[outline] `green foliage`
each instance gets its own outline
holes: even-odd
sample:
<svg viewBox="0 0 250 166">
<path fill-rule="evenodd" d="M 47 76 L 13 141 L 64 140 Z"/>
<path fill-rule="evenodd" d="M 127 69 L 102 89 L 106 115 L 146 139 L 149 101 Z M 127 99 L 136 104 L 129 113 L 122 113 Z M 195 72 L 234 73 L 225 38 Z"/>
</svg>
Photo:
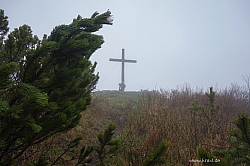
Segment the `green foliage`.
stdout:
<svg viewBox="0 0 250 166">
<path fill-rule="evenodd" d="M 98 156 L 100 162 L 97 164 L 103 166 L 107 164 L 105 163 L 109 161 L 107 160 L 112 157 L 121 147 L 121 141 L 119 138 L 113 139 L 114 131 L 116 127 L 114 124 L 110 124 L 107 129 L 106 128 L 103 134 L 99 134 L 98 137 L 99 142 L 99 146 L 94 146 L 94 150 L 97 152 Z"/>
<path fill-rule="evenodd" d="M 210 89 L 209 93 L 205 93 L 206 95 L 209 99 L 209 101 L 208 106 L 209 106 L 212 118 L 214 118 L 214 114 L 215 116 L 217 109 L 218 111 L 218 108 L 220 107 L 216 106 L 215 99 L 215 92 L 213 91 L 213 87 L 210 87 Z"/>
<path fill-rule="evenodd" d="M 207 151 L 204 147 L 200 146 L 198 146 L 197 150 L 198 158 L 200 161 L 201 162 L 205 165 L 215 165 L 213 166 L 222 165 L 220 164 L 224 165 L 220 162 L 220 160 L 216 158 L 216 157 L 209 153 Z"/>
<path fill-rule="evenodd" d="M 8 33 L 9 30 L 8 25 L 8 17 L 4 15 L 4 10 L 0 9 L 0 53 L 2 52 L 2 48 L 4 36 Z M 1 65 L 1 61 L 0 63 Z"/>
<path fill-rule="evenodd" d="M 70 152 L 74 152 L 79 145 L 80 145 L 80 141 L 82 140 L 82 137 L 78 137 L 76 138 L 67 145 L 67 146 L 61 154 L 61 155 L 57 157 L 57 159 L 50 165 L 55 165 L 66 153 Z M 74 159 L 73 157 L 72 159 Z"/>
<path fill-rule="evenodd" d="M 205 148 L 201 147 L 198 147 L 198 149 L 197 153 L 199 158 L 209 159 L 213 159 L 214 160 L 220 158 L 220 162 L 216 163 L 206 163 L 204 164 L 215 165 L 228 166 L 232 165 L 245 164 L 249 165 L 250 163 L 250 120 L 249 116 L 245 113 L 240 113 L 234 123 L 238 129 L 231 132 L 231 136 L 229 140 L 231 147 L 227 150 L 215 150 L 211 153 L 207 152 Z"/>
<path fill-rule="evenodd" d="M 90 155 L 94 150 L 93 146 L 89 146 L 87 147 L 83 146 L 81 149 L 77 163 L 78 164 L 82 164 L 82 166 L 86 166 L 86 165 L 91 163 L 93 160 L 92 156 L 91 158 Z"/>
<path fill-rule="evenodd" d="M 209 106 L 209 111 L 207 112 L 205 112 L 205 110 L 204 106 L 201 106 L 198 101 L 195 101 L 190 104 L 192 105 L 188 107 L 190 111 L 193 115 L 201 115 L 201 114 L 207 119 L 210 124 L 214 118 L 216 118 L 215 116 L 217 112 L 217 110 L 220 108 L 216 105 L 215 100 L 215 94 L 217 94 L 213 91 L 213 87 L 210 87 L 209 93 L 205 93 L 208 98 L 209 102 L 208 104 L 207 102 L 208 108 Z"/>
<path fill-rule="evenodd" d="M 236 119 L 234 123 L 240 131 L 238 131 L 234 130 L 231 134 L 231 136 L 232 136 L 237 140 L 238 144 L 239 145 L 235 144 L 233 146 L 227 153 L 231 154 L 233 158 L 233 163 L 244 163 L 248 165 L 250 164 L 250 117 L 245 113 L 241 113 L 238 115 L 238 119 Z"/>
<path fill-rule="evenodd" d="M 188 108 L 192 114 L 196 115 L 200 113 L 201 111 L 203 114 L 204 110 L 204 107 L 200 105 L 198 101 L 197 100 L 193 102 L 192 101 L 191 106 L 188 107 Z"/>
<path fill-rule="evenodd" d="M 192 148 L 196 148 L 201 142 L 204 143 L 205 138 L 208 136 L 213 137 L 214 134 L 216 137 L 216 133 L 211 133 L 212 129 L 211 129 L 213 125 L 219 124 L 220 120 L 218 120 L 218 106 L 216 106 L 215 99 L 215 94 L 217 94 L 213 91 L 213 87 L 210 87 L 210 89 L 209 93 L 205 93 L 209 101 L 206 105 L 208 106 L 202 106 L 197 100 L 191 103 L 191 104 L 188 108 L 190 111 L 190 117 L 191 121 L 190 126 L 192 126 L 192 129 L 191 129 L 194 145 L 193 143 Z M 203 134 L 202 138 L 198 138 L 198 136 L 200 132 L 203 132 Z"/>
<path fill-rule="evenodd" d="M 100 133 L 98 136 L 99 145 L 97 146 L 83 146 L 80 151 L 78 155 L 77 153 L 77 162 L 76 165 L 80 165 L 85 166 L 91 163 L 91 165 L 93 161 L 98 165 L 104 166 L 105 165 L 109 165 L 111 159 L 118 151 L 121 147 L 121 140 L 118 138 L 113 139 L 114 131 L 116 127 L 114 124 L 110 124 L 105 130 L 104 133 Z M 95 162 L 93 156 L 94 154 L 95 151 L 97 154 L 97 160 Z M 76 156 L 75 155 L 72 159 L 73 161 L 76 157 Z M 70 147 L 72 148 L 76 147 L 75 145 L 74 147 Z M 68 148 L 67 151 L 69 150 Z"/>
<path fill-rule="evenodd" d="M 166 159 L 163 159 L 162 157 L 169 146 L 169 142 L 168 144 L 165 140 L 163 140 L 158 148 L 156 149 L 154 153 L 149 153 L 147 154 L 147 158 L 145 162 L 141 165 L 146 166 L 154 166 L 156 164 L 162 164 L 167 165 L 167 163 Z"/>
<path fill-rule="evenodd" d="M 94 52 L 99 49 L 104 42 L 102 36 L 91 33 L 98 31 L 105 24 L 112 24 L 111 13 L 108 11 L 103 14 L 95 13 L 90 19 L 84 19 L 80 16 L 73 20 L 72 24 L 56 26 L 48 37 L 46 34 L 41 41 L 37 36 L 32 34 L 32 30 L 27 24 L 14 29 L 14 31 L 9 33 L 7 38 L 3 40 L 8 31 L 8 22 L 3 10 L 0 10 L 0 33 L 1 37 L 0 54 L 0 152 L 0 165 L 7 165 L 18 161 L 19 157 L 30 147 L 43 141 L 55 134 L 61 132 L 65 132 L 73 128 L 78 124 L 81 117 L 81 112 L 85 110 L 87 105 L 89 105 L 91 100 L 90 92 L 94 89 L 99 77 L 98 74 L 94 74 L 96 63 L 92 64 L 89 59 Z"/>
</svg>

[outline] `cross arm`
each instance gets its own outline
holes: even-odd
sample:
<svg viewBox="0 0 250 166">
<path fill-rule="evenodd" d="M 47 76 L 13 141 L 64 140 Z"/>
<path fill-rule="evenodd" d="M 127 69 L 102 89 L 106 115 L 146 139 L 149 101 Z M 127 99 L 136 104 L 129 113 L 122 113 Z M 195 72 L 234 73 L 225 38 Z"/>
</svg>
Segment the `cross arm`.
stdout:
<svg viewBox="0 0 250 166">
<path fill-rule="evenodd" d="M 110 58 L 109 61 L 123 62 L 136 63 L 138 62 L 135 60 L 129 60 L 123 59 L 125 60 L 121 59 L 118 59 Z"/>
</svg>

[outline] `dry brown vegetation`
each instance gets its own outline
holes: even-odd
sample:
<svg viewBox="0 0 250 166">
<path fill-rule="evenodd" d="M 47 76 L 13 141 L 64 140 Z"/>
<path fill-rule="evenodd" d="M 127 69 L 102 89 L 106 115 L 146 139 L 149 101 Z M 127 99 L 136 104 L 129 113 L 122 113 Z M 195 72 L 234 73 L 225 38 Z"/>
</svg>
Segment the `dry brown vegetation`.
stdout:
<svg viewBox="0 0 250 166">
<path fill-rule="evenodd" d="M 174 90 L 148 91 L 136 92 L 136 96 L 124 98 L 120 96 L 122 92 L 112 92 L 112 95 L 105 93 L 97 93 L 93 94 L 92 103 L 84 113 L 80 124 L 69 132 L 50 139 L 38 147 L 33 147 L 32 151 L 38 148 L 36 154 L 44 156 L 51 161 L 55 161 L 57 155 L 65 149 L 72 139 L 78 136 L 83 136 L 82 145 L 95 145 L 98 141 L 96 137 L 110 122 L 117 125 L 116 136 L 121 138 L 122 142 L 122 147 L 118 154 L 110 161 L 110 165 L 120 165 L 139 166 L 146 160 L 146 156 L 149 152 L 153 152 L 159 145 L 163 139 L 169 141 L 170 145 L 164 156 L 168 160 L 171 165 L 193 165 L 198 164 L 189 162 L 192 159 L 197 159 L 197 147 L 200 145 L 204 146 L 209 151 L 216 149 L 227 149 L 230 147 L 229 140 L 229 132 L 235 128 L 232 122 L 235 118 L 237 114 L 243 110 L 249 111 L 247 92 L 244 88 L 234 85 L 225 89 L 213 89 L 216 91 L 215 100 L 216 112 L 212 115 L 210 109 L 208 97 L 204 94 L 209 90 L 197 89 L 192 89 L 189 85 L 185 85 Z M 70 160 L 73 155 L 80 149 L 75 149 L 74 153 L 67 153 L 56 163 L 59 165 L 75 165 L 75 160 Z M 200 106 L 204 106 L 203 111 Z"/>
</svg>

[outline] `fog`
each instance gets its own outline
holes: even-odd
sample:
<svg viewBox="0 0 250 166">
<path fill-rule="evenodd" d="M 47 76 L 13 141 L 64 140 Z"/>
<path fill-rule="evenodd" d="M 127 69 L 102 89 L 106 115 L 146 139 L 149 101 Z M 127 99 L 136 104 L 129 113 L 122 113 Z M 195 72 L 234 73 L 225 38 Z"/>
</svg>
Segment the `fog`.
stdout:
<svg viewBox="0 0 250 166">
<path fill-rule="evenodd" d="M 121 59 L 122 55 L 122 49 L 125 49 L 125 58 L 138 61 L 136 63 L 125 63 L 125 82 L 127 91 L 138 91 L 141 89 L 158 89 L 162 88 L 175 89 L 177 85 L 181 85 L 187 82 L 192 87 L 200 87 L 207 88 L 210 86 L 224 87 L 228 86 L 232 83 L 243 85 L 242 75 L 250 73 L 250 69 L 249 65 L 250 61 L 250 1 L 246 0 L 229 0 L 225 1 L 219 0 L 192 0 L 188 1 L 174 0 L 170 1 L 162 0 L 157 1 L 143 0 L 131 1 L 111 0 L 105 1 L 91 0 L 93 1 L 79 0 L 72 1 L 64 0 L 45 0 L 41 1 L 27 0 L 19 1 L 1 0 L 0 8 L 4 9 L 5 13 L 9 18 L 9 26 L 11 31 L 16 28 L 24 24 L 31 26 L 33 33 L 42 38 L 43 34 L 49 34 L 55 26 L 62 24 L 68 24 L 79 15 L 88 18 L 96 11 L 103 13 L 110 9 L 113 16 L 114 21 L 112 26 L 104 26 L 97 34 L 103 35 L 105 42 L 101 48 L 94 53 L 91 60 L 98 63 L 96 70 L 100 76 L 99 82 L 97 85 L 97 90 L 118 90 L 118 85 L 121 81 L 121 63 L 117 62 L 110 62 L 109 58 Z"/>
</svg>

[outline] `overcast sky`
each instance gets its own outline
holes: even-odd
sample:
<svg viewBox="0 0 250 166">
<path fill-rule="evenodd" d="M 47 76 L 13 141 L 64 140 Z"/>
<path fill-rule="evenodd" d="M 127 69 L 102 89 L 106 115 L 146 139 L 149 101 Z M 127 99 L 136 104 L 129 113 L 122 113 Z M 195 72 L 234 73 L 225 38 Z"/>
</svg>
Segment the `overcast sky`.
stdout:
<svg viewBox="0 0 250 166">
<path fill-rule="evenodd" d="M 99 63 L 95 71 L 99 72 L 100 78 L 96 89 L 103 90 L 118 90 L 118 85 L 121 81 L 121 63 L 117 62 L 110 62 L 108 58 L 121 58 L 122 47 L 125 49 L 125 58 L 130 59 L 137 60 L 137 64 L 131 63 L 125 63 L 125 82 L 127 91 L 138 91 L 141 89 L 174 89 L 179 85 L 187 83 L 192 87 L 202 87 L 206 89 L 210 86 L 224 87 L 229 86 L 232 82 L 243 86 L 242 75 L 250 73 L 250 0 L 244 0 L 135 0 L 42 0 L 38 1 L 32 0 L 1 0 L 0 7 L 9 18 L 9 26 L 11 30 L 24 24 L 31 26 L 33 33 L 42 38 L 43 34 L 49 34 L 55 26 L 63 24 L 68 24 L 79 15 L 83 17 L 88 18 L 96 11 L 103 13 L 109 9 L 114 17 L 114 21 L 112 26 L 105 26 L 97 33 L 103 35 L 105 42 L 102 47 L 93 54 L 91 60 Z"/>
</svg>

